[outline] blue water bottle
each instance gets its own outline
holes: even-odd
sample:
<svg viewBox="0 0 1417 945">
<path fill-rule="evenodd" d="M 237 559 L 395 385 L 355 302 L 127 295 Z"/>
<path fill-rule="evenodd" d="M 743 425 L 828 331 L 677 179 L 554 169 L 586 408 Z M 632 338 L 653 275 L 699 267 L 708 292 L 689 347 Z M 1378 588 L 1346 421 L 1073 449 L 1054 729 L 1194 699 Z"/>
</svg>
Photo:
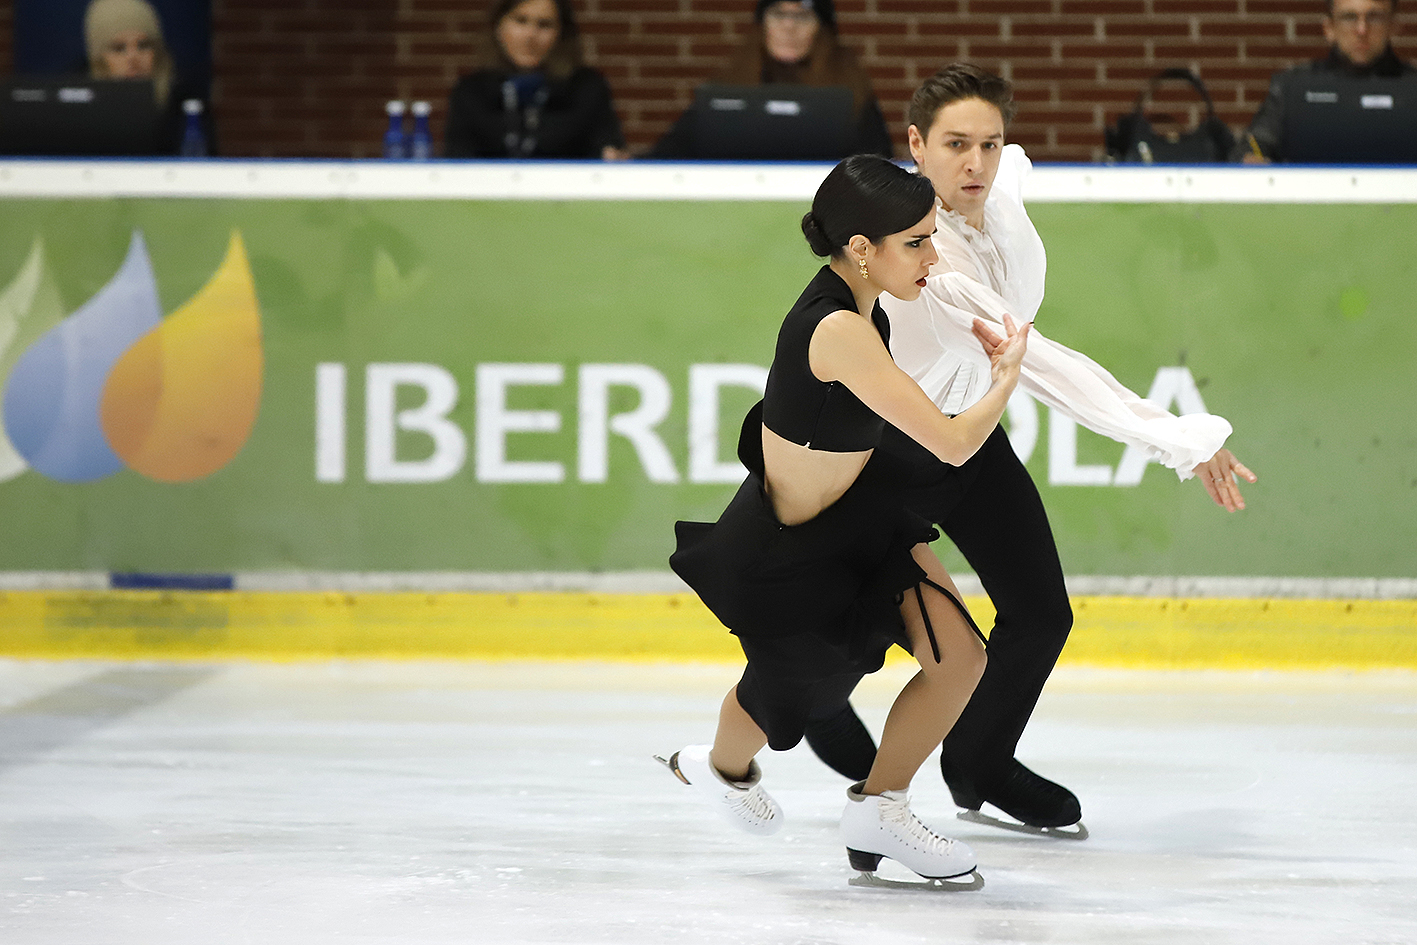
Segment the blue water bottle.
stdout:
<svg viewBox="0 0 1417 945">
<path fill-rule="evenodd" d="M 389 117 L 389 123 L 383 140 L 383 154 L 385 159 L 398 160 L 405 159 L 408 155 L 404 134 L 404 118 L 405 106 L 403 102 L 398 100 L 390 100 L 386 106 L 386 112 Z"/>
<path fill-rule="evenodd" d="M 180 147 L 180 155 L 185 158 L 199 158 L 208 156 L 208 147 L 202 122 L 203 102 L 198 99 L 188 99 L 183 102 L 185 120 L 184 129 Z"/>
<path fill-rule="evenodd" d="M 408 156 L 415 160 L 428 160 L 432 155 L 432 142 L 429 121 L 432 106 L 426 101 L 415 101 L 412 106 L 412 112 L 414 119 L 413 131 L 410 139 Z"/>
</svg>

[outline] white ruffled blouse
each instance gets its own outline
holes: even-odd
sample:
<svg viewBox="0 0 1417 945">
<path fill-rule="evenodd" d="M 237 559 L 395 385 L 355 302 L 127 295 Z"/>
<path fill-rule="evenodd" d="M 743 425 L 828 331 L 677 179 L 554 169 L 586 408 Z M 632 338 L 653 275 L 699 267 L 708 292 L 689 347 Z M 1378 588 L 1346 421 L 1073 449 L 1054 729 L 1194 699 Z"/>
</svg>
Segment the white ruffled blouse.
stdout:
<svg viewBox="0 0 1417 945">
<path fill-rule="evenodd" d="M 1007 313 L 1019 324 L 1034 319 L 1044 296 L 1047 252 L 1023 205 L 1020 185 L 1032 166 L 1021 147 L 1010 143 L 1002 151 L 999 171 L 986 202 L 983 231 L 972 228 L 961 213 L 939 209 L 934 243 L 940 258 L 917 301 L 905 302 L 883 293 L 881 302 L 891 321 L 891 350 L 896 363 L 910 374 L 943 412 L 956 415 L 976 403 L 990 387 L 990 361 L 972 332 L 973 318 L 979 318 L 1003 335 L 1002 314 Z M 1233 427 L 1224 418 L 1210 414 L 1175 415 L 1124 387 L 1108 371 L 1082 354 L 1046 338 L 1034 326 L 1021 370 L 1020 387 L 1044 404 L 1089 429 L 1128 445 L 1137 445 L 1186 481 L 1196 465 L 1211 458 L 1224 444 Z"/>
</svg>

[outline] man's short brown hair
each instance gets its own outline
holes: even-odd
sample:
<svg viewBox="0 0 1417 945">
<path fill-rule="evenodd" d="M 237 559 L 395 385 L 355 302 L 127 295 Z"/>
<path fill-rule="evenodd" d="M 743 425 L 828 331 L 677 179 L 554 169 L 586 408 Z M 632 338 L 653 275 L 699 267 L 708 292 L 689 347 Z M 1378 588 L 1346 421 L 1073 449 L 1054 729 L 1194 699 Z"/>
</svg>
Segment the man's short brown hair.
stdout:
<svg viewBox="0 0 1417 945">
<path fill-rule="evenodd" d="M 1325 8 L 1325 15 L 1331 19 L 1334 13 L 1334 0 L 1324 0 Z M 1395 13 L 1398 6 L 1398 0 L 1387 0 L 1390 12 Z"/>
<path fill-rule="evenodd" d="M 953 102 L 968 99 L 979 99 L 995 106 L 1001 114 L 1006 127 L 1016 113 L 1011 83 L 977 66 L 967 63 L 953 63 L 945 66 L 924 81 L 912 96 L 908 112 L 909 123 L 916 126 L 922 137 L 926 137 L 940 110 Z"/>
</svg>

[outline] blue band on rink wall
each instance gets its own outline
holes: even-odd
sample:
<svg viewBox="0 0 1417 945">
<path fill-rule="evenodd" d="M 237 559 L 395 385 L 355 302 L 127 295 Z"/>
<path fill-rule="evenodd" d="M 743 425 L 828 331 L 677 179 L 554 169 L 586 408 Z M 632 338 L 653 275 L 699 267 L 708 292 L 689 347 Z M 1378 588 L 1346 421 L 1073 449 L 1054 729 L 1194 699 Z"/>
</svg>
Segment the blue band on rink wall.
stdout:
<svg viewBox="0 0 1417 945">
<path fill-rule="evenodd" d="M 110 575 L 110 585 L 113 589 L 132 590 L 230 591 L 234 589 L 235 582 L 233 574 L 194 574 L 172 573 L 115 572 Z"/>
</svg>

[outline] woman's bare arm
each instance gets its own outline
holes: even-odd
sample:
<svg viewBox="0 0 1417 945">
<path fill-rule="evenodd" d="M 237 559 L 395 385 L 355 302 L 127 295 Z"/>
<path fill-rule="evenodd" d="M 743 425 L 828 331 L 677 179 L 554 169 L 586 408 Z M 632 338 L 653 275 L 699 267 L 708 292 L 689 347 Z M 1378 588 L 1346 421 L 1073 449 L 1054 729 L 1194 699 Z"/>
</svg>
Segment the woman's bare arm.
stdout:
<svg viewBox="0 0 1417 945">
<path fill-rule="evenodd" d="M 1008 336 L 1001 340 L 977 334 L 990 357 L 994 384 L 979 402 L 954 418 L 945 417 L 909 375 L 896 366 L 873 324 L 858 314 L 844 310 L 833 313 L 820 322 L 809 345 L 809 365 L 820 380 L 841 382 L 869 408 L 932 452 L 938 459 L 956 466 L 963 463 L 981 447 L 1000 420 L 1019 377 L 1019 365 L 1026 346 L 1028 327 L 1015 331 L 1011 318 L 1007 323 Z"/>
</svg>

